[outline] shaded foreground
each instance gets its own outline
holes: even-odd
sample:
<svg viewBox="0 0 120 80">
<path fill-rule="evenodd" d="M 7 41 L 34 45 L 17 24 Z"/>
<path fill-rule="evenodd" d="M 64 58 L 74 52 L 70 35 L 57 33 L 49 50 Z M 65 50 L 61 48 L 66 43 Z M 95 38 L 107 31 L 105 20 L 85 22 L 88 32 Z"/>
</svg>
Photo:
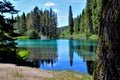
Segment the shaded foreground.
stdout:
<svg viewBox="0 0 120 80">
<path fill-rule="evenodd" d="M 16 66 L 13 64 L 0 64 L 0 80 L 92 80 L 92 77 L 91 76 L 78 73 L 69 71 L 47 71 L 35 68 L 25 67 L 20 66 Z"/>
</svg>

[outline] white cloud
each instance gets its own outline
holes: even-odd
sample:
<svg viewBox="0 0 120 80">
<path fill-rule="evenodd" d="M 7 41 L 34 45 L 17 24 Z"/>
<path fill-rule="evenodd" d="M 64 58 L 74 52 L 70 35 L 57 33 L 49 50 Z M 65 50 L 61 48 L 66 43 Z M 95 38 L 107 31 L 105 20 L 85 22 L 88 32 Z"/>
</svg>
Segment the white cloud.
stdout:
<svg viewBox="0 0 120 80">
<path fill-rule="evenodd" d="M 56 4 L 52 2 L 48 2 L 44 5 L 47 7 L 48 6 L 54 6 Z"/>
<path fill-rule="evenodd" d="M 57 9 L 53 9 L 54 12 L 59 12 L 61 11 Z"/>
</svg>

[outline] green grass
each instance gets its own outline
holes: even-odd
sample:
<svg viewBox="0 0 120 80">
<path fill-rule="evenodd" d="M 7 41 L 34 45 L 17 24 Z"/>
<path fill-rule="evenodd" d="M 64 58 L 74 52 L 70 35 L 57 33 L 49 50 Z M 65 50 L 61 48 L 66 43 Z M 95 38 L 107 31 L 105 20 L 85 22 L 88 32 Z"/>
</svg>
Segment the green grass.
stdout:
<svg viewBox="0 0 120 80">
<path fill-rule="evenodd" d="M 74 40 L 75 39 L 86 39 L 87 38 L 85 34 L 83 33 L 74 33 L 72 35 Z"/>
<path fill-rule="evenodd" d="M 26 36 L 19 36 L 18 35 L 17 40 L 25 40 L 30 39 Z"/>
<path fill-rule="evenodd" d="M 60 38 L 69 38 L 67 37 L 71 34 L 69 34 L 69 30 L 68 29 L 64 31 L 60 34 Z"/>
<path fill-rule="evenodd" d="M 98 35 L 96 34 L 92 34 L 88 36 L 88 34 L 84 33 L 75 33 L 75 32 L 71 35 L 69 34 L 69 30 L 68 29 L 64 31 L 63 31 L 59 37 L 60 38 L 64 38 L 69 39 L 71 37 L 74 39 L 86 39 L 97 40 L 98 39 Z"/>
<path fill-rule="evenodd" d="M 98 35 L 96 34 L 91 34 L 93 35 L 89 36 L 89 39 L 97 40 L 98 39 Z"/>
<path fill-rule="evenodd" d="M 83 33 L 74 33 L 71 35 L 70 35 L 68 30 L 67 30 L 63 32 L 62 32 L 60 36 L 60 38 L 64 38 L 69 39 L 70 37 L 74 39 L 86 39 L 87 38 L 85 34 Z"/>
<path fill-rule="evenodd" d="M 28 50 L 21 50 L 18 52 L 18 57 L 19 55 L 22 59 L 26 59 L 30 53 Z"/>
</svg>

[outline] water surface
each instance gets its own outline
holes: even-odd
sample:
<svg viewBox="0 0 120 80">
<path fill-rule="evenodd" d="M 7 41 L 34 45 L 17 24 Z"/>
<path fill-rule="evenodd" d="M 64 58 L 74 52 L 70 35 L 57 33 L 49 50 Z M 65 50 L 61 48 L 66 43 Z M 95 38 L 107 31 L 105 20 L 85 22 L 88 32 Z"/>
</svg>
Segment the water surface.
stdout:
<svg viewBox="0 0 120 80">
<path fill-rule="evenodd" d="M 95 59 L 95 58 L 97 43 L 96 41 L 84 40 L 69 40 L 60 39 L 56 40 L 19 40 L 15 41 L 19 44 L 17 46 L 19 47 L 28 49 L 30 51 L 30 55 L 28 57 L 29 60 L 35 61 L 38 65 L 38 67 L 43 69 L 46 70 L 70 70 L 83 73 L 89 73 L 91 74 L 93 70 L 93 63 Z"/>
</svg>

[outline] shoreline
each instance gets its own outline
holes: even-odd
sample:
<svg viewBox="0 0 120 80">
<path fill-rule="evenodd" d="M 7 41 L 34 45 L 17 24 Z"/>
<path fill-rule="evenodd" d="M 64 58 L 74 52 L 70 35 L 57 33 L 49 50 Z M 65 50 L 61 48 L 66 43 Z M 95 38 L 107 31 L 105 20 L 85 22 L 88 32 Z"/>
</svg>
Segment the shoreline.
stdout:
<svg viewBox="0 0 120 80">
<path fill-rule="evenodd" d="M 21 66 L 17 66 L 14 64 L 8 64 L 0 63 L 0 80 L 9 80 L 7 79 L 12 80 L 92 80 L 92 76 L 76 72 L 70 71 L 54 71 L 44 70 L 36 68 L 27 67 Z"/>
</svg>

